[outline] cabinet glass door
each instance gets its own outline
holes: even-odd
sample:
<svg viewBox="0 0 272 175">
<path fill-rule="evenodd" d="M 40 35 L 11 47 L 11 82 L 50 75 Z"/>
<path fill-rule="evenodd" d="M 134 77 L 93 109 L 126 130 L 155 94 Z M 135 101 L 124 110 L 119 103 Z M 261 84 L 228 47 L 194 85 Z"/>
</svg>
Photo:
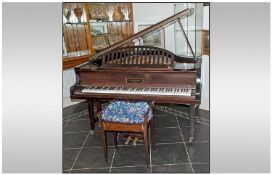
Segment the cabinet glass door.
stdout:
<svg viewBox="0 0 272 175">
<path fill-rule="evenodd" d="M 175 14 L 185 9 L 189 8 L 193 8 L 194 12 L 189 16 L 182 19 L 181 20 L 181 24 L 182 24 L 186 34 L 188 38 L 196 57 L 200 57 L 201 55 L 201 50 L 203 22 L 203 3 L 178 3 L 180 4 L 175 4 L 174 9 Z M 193 56 L 187 43 L 183 33 L 178 23 L 175 23 L 175 53 L 178 55 L 188 57 L 193 57 Z"/>
</svg>

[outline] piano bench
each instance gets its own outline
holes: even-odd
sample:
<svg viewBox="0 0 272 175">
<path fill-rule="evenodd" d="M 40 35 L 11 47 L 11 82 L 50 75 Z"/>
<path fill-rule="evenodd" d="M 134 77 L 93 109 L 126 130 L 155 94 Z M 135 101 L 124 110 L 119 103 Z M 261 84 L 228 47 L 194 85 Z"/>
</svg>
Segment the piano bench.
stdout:
<svg viewBox="0 0 272 175">
<path fill-rule="evenodd" d="M 147 164 L 149 164 L 149 150 L 148 131 L 148 127 L 150 127 L 150 137 L 153 151 L 155 147 L 154 132 L 154 122 L 152 110 L 154 103 L 149 104 L 146 102 L 119 101 L 112 101 L 103 110 L 98 112 L 97 115 L 101 126 L 102 132 L 102 140 L 104 152 L 104 157 L 106 162 L 108 162 L 107 134 L 107 132 L 114 132 L 114 144 L 117 149 L 117 133 L 123 132 L 126 133 L 140 133 L 143 137 L 144 149 L 145 151 Z"/>
</svg>

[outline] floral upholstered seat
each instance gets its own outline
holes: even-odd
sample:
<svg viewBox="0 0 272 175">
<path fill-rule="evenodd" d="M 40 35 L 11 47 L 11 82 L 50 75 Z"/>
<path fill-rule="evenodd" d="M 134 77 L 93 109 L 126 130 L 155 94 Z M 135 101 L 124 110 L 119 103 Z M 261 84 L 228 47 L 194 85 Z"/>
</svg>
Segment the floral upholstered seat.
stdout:
<svg viewBox="0 0 272 175">
<path fill-rule="evenodd" d="M 141 101 L 141 102 L 118 101 L 113 101 L 103 110 L 102 111 L 102 120 L 106 122 L 115 122 L 120 123 L 135 124 L 139 124 L 144 122 L 144 116 L 147 112 L 148 120 L 150 120 L 153 116 L 151 108 L 150 110 L 150 105 L 146 102 Z"/>
</svg>

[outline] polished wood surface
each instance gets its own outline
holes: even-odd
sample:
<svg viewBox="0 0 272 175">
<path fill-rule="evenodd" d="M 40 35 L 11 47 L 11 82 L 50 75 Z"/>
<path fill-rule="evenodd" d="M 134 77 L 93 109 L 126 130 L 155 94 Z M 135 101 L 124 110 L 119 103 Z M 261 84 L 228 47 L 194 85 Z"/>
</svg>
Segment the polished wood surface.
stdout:
<svg viewBox="0 0 272 175">
<path fill-rule="evenodd" d="M 81 64 L 88 62 L 88 57 L 89 59 L 90 55 L 84 55 L 86 56 L 72 57 L 68 58 L 63 60 L 63 68 L 64 70 L 67 69 L 73 68 Z"/>
</svg>

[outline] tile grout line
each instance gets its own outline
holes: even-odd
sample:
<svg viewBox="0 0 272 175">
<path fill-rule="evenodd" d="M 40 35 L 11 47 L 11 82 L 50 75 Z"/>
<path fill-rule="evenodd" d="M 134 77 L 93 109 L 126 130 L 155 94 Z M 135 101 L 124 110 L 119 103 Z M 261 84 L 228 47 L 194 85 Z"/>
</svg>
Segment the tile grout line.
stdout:
<svg viewBox="0 0 272 175">
<path fill-rule="evenodd" d="M 89 135 L 89 133 L 88 133 L 81 147 L 79 152 L 76 157 L 70 170 L 69 173 L 71 173 L 71 171 L 73 168 L 79 156 L 79 155 L 81 152 L 85 143 L 86 142 Z"/>
<path fill-rule="evenodd" d="M 182 140 L 181 142 L 177 142 L 161 143 L 156 143 L 156 145 L 164 145 L 175 144 L 190 143 L 187 141 L 183 142 Z M 82 148 L 93 148 L 94 149 L 101 148 L 101 146 L 89 146 L 85 147 L 83 146 Z M 67 150 L 72 149 L 82 149 L 80 148 L 82 147 L 72 147 L 68 148 L 62 148 Z M 135 145 L 117 145 L 120 147 L 130 147 L 135 146 Z M 193 143 L 209 143 L 209 141 L 196 141 Z M 136 145 L 140 146 L 142 146 L 144 145 L 140 143 L 139 145 L 139 143 Z M 110 148 L 114 148 L 114 146 L 107 146 Z"/>
<path fill-rule="evenodd" d="M 114 153 L 112 158 L 111 165 L 109 171 L 110 174 L 111 172 L 111 171 L 113 164 L 114 159 L 116 151 L 116 148 L 114 148 Z"/>
<path fill-rule="evenodd" d="M 73 131 L 71 132 L 67 132 L 63 133 L 63 135 L 68 134 L 81 133 L 86 133 L 90 131 Z"/>
<path fill-rule="evenodd" d="M 184 139 L 180 126 L 178 120 L 177 116 L 176 118 L 180 132 L 183 142 L 183 143 L 185 147 L 185 148 L 188 158 L 193 174 L 194 172 L 194 171 L 190 158 L 186 145 Z"/>
<path fill-rule="evenodd" d="M 191 163 L 176 163 L 174 164 L 165 164 L 151 165 L 155 167 L 160 166 L 165 166 L 180 165 L 186 165 Z M 71 169 L 67 169 L 62 171 L 77 170 L 92 169 L 107 169 L 111 167 L 104 167 L 96 168 L 92 168 L 86 167 L 88 168 L 83 168 Z M 111 168 L 126 168 L 141 167 L 146 167 L 146 165 L 136 165 L 134 166 L 118 166 L 114 167 L 114 166 Z M 206 165 L 210 163 L 208 162 L 200 162 L 198 163 L 193 163 L 191 164 L 202 165 Z"/>
<path fill-rule="evenodd" d="M 150 163 L 149 161 L 150 165 L 150 170 L 152 174 L 152 150 L 153 152 L 150 140 L 150 134 L 151 130 L 149 127 L 149 144 L 150 158 Z M 154 118 L 153 119 L 154 121 Z"/>
<path fill-rule="evenodd" d="M 116 150 L 116 146 L 114 146 L 114 150 L 111 162 L 111 167 L 110 165 L 109 173 L 111 173 L 112 165 L 113 165 L 113 161 L 115 156 Z M 117 133 L 117 144 L 118 146 L 119 134 L 121 133 Z"/>
</svg>

